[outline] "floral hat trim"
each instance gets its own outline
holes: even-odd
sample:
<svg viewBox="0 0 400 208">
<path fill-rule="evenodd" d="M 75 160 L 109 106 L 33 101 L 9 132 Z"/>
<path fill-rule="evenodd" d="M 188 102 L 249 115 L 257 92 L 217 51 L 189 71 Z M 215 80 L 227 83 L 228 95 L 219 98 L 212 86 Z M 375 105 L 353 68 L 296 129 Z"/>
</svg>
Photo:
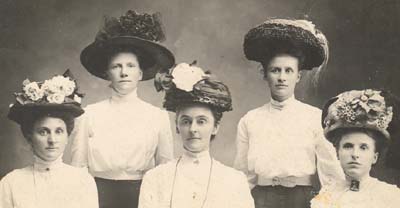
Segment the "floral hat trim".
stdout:
<svg viewBox="0 0 400 208">
<path fill-rule="evenodd" d="M 335 101 L 327 107 L 327 114 L 323 121 L 324 130 L 326 135 L 334 130 L 338 128 L 346 128 L 352 127 L 367 128 L 379 131 L 388 138 L 390 138 L 387 128 L 392 120 L 393 114 L 393 108 L 390 106 L 386 106 L 385 100 L 380 91 L 369 89 L 365 90 L 357 91 L 356 90 L 345 92 L 337 96 Z"/>
<path fill-rule="evenodd" d="M 32 82 L 28 79 L 24 80 L 22 84 L 22 92 L 14 93 L 16 100 L 16 102 L 23 106 L 29 104 L 58 104 L 75 102 L 80 104 L 83 96 L 83 94 L 79 93 L 77 85 L 71 74 L 68 69 L 63 76 L 57 75 L 49 79 L 42 82 Z M 12 107 L 13 103 L 9 106 Z"/>
<path fill-rule="evenodd" d="M 156 73 L 154 84 L 157 91 L 166 91 L 164 106 L 167 110 L 174 111 L 178 105 L 196 102 L 210 105 L 222 112 L 232 110 L 232 105 L 231 96 L 228 87 L 213 77 L 209 71 L 205 71 L 195 65 L 196 61 L 195 60 L 192 64 L 180 63 L 173 68 L 165 72 Z"/>
<path fill-rule="evenodd" d="M 132 10 L 128 10 L 125 15 L 118 18 L 114 17 L 104 17 L 104 25 L 102 29 L 97 33 L 95 41 L 105 41 L 114 37 L 129 36 L 137 37 L 146 40 L 157 42 L 161 42 L 165 40 L 165 35 L 163 31 L 160 13 L 149 14 L 145 13 L 142 14 Z"/>
</svg>

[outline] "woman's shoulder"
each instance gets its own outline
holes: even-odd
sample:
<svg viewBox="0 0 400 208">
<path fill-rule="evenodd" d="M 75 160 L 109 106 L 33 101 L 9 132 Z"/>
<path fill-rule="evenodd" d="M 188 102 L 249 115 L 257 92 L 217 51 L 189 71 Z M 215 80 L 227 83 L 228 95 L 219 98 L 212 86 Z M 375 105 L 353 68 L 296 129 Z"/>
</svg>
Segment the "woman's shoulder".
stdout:
<svg viewBox="0 0 400 208">
<path fill-rule="evenodd" d="M 32 166 L 27 166 L 27 167 L 16 169 L 13 170 L 5 175 L 1 180 L 1 182 L 9 182 L 18 181 L 22 181 L 23 178 L 27 177 L 31 177 L 32 173 Z"/>
<path fill-rule="evenodd" d="M 395 185 L 390 184 L 379 180 L 379 179 L 374 178 L 373 181 L 374 184 L 372 188 L 375 189 L 376 189 L 376 193 L 378 193 L 382 195 L 382 197 L 387 198 L 394 197 L 398 198 L 398 199 L 400 203 L 400 189 Z"/>
<path fill-rule="evenodd" d="M 153 168 L 146 172 L 144 178 L 155 178 L 170 177 L 174 173 L 176 166 L 177 161 L 175 159 L 165 163 L 161 164 Z"/>
<path fill-rule="evenodd" d="M 217 172 L 219 176 L 226 178 L 223 180 L 227 180 L 228 182 L 228 179 L 233 181 L 246 180 L 246 177 L 243 172 L 240 171 L 226 165 L 214 159 L 213 160 L 216 168 L 216 172 Z"/>
</svg>

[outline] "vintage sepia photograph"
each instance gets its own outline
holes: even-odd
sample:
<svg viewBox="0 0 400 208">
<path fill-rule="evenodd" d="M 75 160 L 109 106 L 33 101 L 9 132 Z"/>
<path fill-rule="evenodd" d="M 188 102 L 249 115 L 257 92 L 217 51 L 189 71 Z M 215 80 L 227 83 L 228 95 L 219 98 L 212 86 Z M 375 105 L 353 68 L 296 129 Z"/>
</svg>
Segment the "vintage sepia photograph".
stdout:
<svg viewBox="0 0 400 208">
<path fill-rule="evenodd" d="M 400 204 L 400 0 L 92 0 L 1 0 L 0 8 L 0 208 L 315 208 L 398 208 Z"/>
</svg>

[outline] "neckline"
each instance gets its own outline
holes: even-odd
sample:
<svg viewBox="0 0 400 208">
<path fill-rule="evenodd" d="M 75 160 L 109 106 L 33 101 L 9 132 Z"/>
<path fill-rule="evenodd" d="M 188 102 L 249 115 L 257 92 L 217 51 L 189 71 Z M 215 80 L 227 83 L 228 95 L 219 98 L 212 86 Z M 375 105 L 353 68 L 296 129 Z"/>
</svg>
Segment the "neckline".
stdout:
<svg viewBox="0 0 400 208">
<path fill-rule="evenodd" d="M 271 97 L 270 103 L 269 107 L 270 105 L 270 111 L 271 109 L 278 110 L 282 110 L 286 109 L 294 103 L 296 102 L 295 96 L 293 94 L 292 96 L 285 100 L 280 102 L 280 101 L 275 100 Z"/>
<path fill-rule="evenodd" d="M 121 94 L 115 90 L 115 89 L 111 87 L 112 91 L 111 90 L 111 95 L 110 102 L 113 104 L 118 104 L 130 102 L 134 101 L 138 101 L 139 100 L 137 92 L 137 88 L 135 89 L 131 92 L 127 94 Z"/>
<path fill-rule="evenodd" d="M 63 159 L 62 161 L 63 154 L 61 154 L 56 160 L 52 161 L 46 161 L 35 155 L 34 154 L 34 158 L 33 169 L 36 171 L 42 172 L 45 171 L 50 171 L 58 169 L 63 166 Z"/>
</svg>

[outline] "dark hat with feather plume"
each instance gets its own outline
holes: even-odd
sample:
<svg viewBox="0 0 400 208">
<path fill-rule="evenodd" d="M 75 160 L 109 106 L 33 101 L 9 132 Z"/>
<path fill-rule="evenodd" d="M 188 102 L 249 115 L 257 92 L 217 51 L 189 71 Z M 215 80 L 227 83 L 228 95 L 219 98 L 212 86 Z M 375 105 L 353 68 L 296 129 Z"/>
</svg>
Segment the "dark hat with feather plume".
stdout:
<svg viewBox="0 0 400 208">
<path fill-rule="evenodd" d="M 174 65 L 175 60 L 173 54 L 165 47 L 159 44 L 166 39 L 163 31 L 159 13 L 151 14 L 152 15 L 146 13 L 142 14 L 129 10 L 127 13 L 119 18 L 111 17 L 105 17 L 104 25 L 97 34 L 94 42 L 87 46 L 81 53 L 80 59 L 83 66 L 92 74 L 103 79 L 108 79 L 105 73 L 110 56 L 113 52 L 117 52 L 120 50 L 127 50 L 138 53 L 142 56 L 138 58 L 140 63 L 144 61 L 139 58 L 145 59 L 147 63 L 141 65 L 143 72 L 142 80 L 152 79 L 158 71 L 168 69 Z"/>
</svg>

